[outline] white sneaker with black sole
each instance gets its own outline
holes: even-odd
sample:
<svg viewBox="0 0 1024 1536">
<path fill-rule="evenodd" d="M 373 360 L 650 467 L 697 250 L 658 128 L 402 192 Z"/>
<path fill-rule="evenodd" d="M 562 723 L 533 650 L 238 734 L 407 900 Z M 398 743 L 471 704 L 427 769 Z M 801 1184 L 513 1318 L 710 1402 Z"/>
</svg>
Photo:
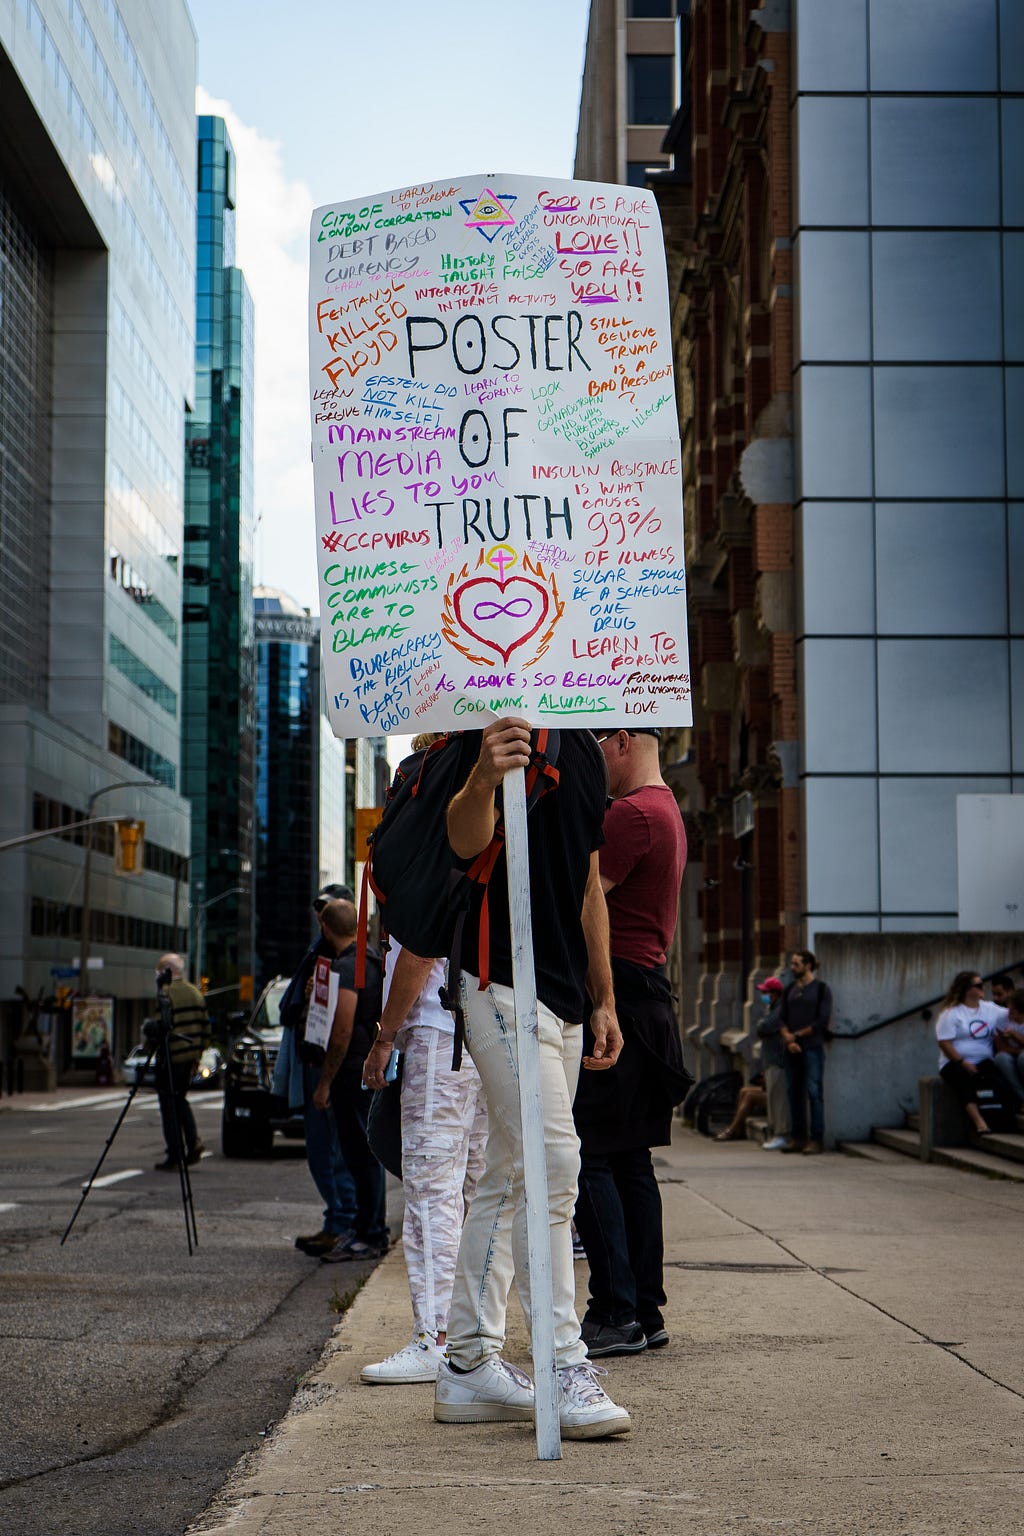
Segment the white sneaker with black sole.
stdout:
<svg viewBox="0 0 1024 1536">
<path fill-rule="evenodd" d="M 467 1423 L 509 1421 L 532 1421 L 534 1416 L 534 1388 L 529 1376 L 498 1356 L 491 1356 L 469 1371 L 455 1371 L 446 1359 L 439 1364 L 435 1389 L 434 1419 L 444 1423 Z"/>
<path fill-rule="evenodd" d="M 597 1377 L 607 1375 L 607 1371 L 586 1362 L 557 1370 L 558 1407 L 561 1436 L 565 1439 L 593 1439 L 613 1436 L 629 1432 L 632 1426 L 629 1414 L 611 1400 L 597 1381 Z"/>
<path fill-rule="evenodd" d="M 438 1345 L 435 1337 L 427 1332 L 420 1332 L 408 1344 L 379 1363 L 371 1364 L 363 1368 L 360 1374 L 361 1382 L 368 1384 L 411 1384 L 436 1382 L 439 1366 L 445 1358 L 444 1347 Z"/>
</svg>

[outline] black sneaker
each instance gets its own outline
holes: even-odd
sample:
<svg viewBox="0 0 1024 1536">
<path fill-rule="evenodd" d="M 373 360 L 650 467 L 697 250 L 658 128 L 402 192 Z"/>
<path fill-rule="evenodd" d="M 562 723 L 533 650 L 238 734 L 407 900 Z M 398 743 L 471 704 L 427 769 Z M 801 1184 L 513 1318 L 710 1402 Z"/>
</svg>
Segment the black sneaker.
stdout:
<svg viewBox="0 0 1024 1536">
<path fill-rule="evenodd" d="M 648 1349 L 658 1349 L 667 1346 L 669 1342 L 669 1335 L 667 1331 L 664 1327 L 660 1327 L 647 1333 L 647 1345 Z"/>
<path fill-rule="evenodd" d="M 178 1167 L 178 1161 L 173 1157 L 169 1155 L 163 1161 L 159 1162 L 154 1165 L 154 1170 L 159 1171 L 168 1172 L 177 1171 Z"/>
<path fill-rule="evenodd" d="M 338 1241 L 330 1250 L 320 1254 L 321 1263 L 339 1263 L 378 1260 L 384 1257 L 388 1250 L 388 1242 L 376 1243 L 368 1243 L 353 1237 Z"/>
<path fill-rule="evenodd" d="M 647 1339 L 641 1326 L 635 1320 L 620 1327 L 584 1320 L 581 1326 L 581 1334 L 590 1358 L 629 1355 L 643 1352 L 647 1347 Z"/>
</svg>

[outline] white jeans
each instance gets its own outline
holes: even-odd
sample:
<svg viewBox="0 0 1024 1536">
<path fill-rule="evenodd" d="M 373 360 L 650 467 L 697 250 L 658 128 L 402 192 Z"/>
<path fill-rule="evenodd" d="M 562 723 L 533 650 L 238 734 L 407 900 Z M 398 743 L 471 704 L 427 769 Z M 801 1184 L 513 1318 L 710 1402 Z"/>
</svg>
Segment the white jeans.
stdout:
<svg viewBox="0 0 1024 1536">
<path fill-rule="evenodd" d="M 461 979 L 466 1016 L 466 1044 L 482 1080 L 488 1111 L 486 1164 L 467 1215 L 459 1251 L 448 1333 L 449 1356 L 457 1366 L 468 1369 L 502 1350 L 505 1341 L 508 1294 L 514 1277 L 524 1310 L 529 1311 L 529 1275 L 516 1038 L 512 989 L 494 984 L 481 993 L 473 976 Z M 579 1145 L 571 1111 L 581 1059 L 582 1026 L 565 1024 L 541 1003 L 538 1007 L 540 1072 L 546 1155 L 556 1363 L 559 1368 L 582 1362 L 587 1357 L 576 1312 L 571 1230 L 579 1170 Z"/>
<path fill-rule="evenodd" d="M 446 1330 L 457 1255 L 466 1209 L 483 1166 L 486 1131 L 486 1107 L 478 1074 L 471 1060 L 464 1059 L 460 1073 L 451 1071 L 452 1037 L 434 1027 L 414 1025 L 402 1031 L 399 1042 L 404 1053 L 402 1088 L 402 1160 L 404 1203 L 403 1240 L 416 1332 Z"/>
</svg>

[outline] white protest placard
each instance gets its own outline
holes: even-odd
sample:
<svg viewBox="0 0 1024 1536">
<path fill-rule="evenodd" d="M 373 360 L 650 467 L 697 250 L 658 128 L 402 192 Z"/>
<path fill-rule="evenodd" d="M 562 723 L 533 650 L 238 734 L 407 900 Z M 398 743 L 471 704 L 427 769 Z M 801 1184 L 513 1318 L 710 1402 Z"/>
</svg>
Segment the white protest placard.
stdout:
<svg viewBox="0 0 1024 1536">
<path fill-rule="evenodd" d="M 307 1043 L 326 1050 L 337 1005 L 339 982 L 338 974 L 332 970 L 330 958 L 321 956 L 317 958 L 313 976 L 313 987 L 309 1003 L 305 1028 L 305 1039 Z"/>
<path fill-rule="evenodd" d="M 497 174 L 402 189 L 315 210 L 311 230 L 310 367 L 315 502 L 326 688 L 333 728 L 341 737 L 481 726 L 496 716 L 519 713 L 536 725 L 594 728 L 691 723 L 679 438 L 662 233 L 653 195 L 639 188 Z"/>
</svg>

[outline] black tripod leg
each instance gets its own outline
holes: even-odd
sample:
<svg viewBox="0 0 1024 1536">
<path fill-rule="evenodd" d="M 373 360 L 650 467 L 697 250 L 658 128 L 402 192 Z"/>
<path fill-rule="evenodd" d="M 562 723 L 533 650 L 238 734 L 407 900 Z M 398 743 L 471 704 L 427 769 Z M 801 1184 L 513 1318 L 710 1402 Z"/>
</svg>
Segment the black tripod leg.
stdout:
<svg viewBox="0 0 1024 1536">
<path fill-rule="evenodd" d="M 188 1251 L 190 1257 L 198 1245 L 198 1237 L 184 1137 L 177 1110 L 174 1088 L 170 1050 L 170 1037 L 166 1036 L 163 1043 L 165 1076 L 167 1084 L 174 1154 L 178 1170 Z"/>
<path fill-rule="evenodd" d="M 126 1116 L 140 1085 L 141 1081 L 153 1058 L 154 1050 L 151 1050 L 143 1067 L 136 1070 L 135 1080 L 123 1107 L 114 1125 L 99 1159 L 83 1190 L 80 1200 L 60 1240 L 60 1245 L 63 1246 L 88 1196 L 119 1129 Z"/>
</svg>

